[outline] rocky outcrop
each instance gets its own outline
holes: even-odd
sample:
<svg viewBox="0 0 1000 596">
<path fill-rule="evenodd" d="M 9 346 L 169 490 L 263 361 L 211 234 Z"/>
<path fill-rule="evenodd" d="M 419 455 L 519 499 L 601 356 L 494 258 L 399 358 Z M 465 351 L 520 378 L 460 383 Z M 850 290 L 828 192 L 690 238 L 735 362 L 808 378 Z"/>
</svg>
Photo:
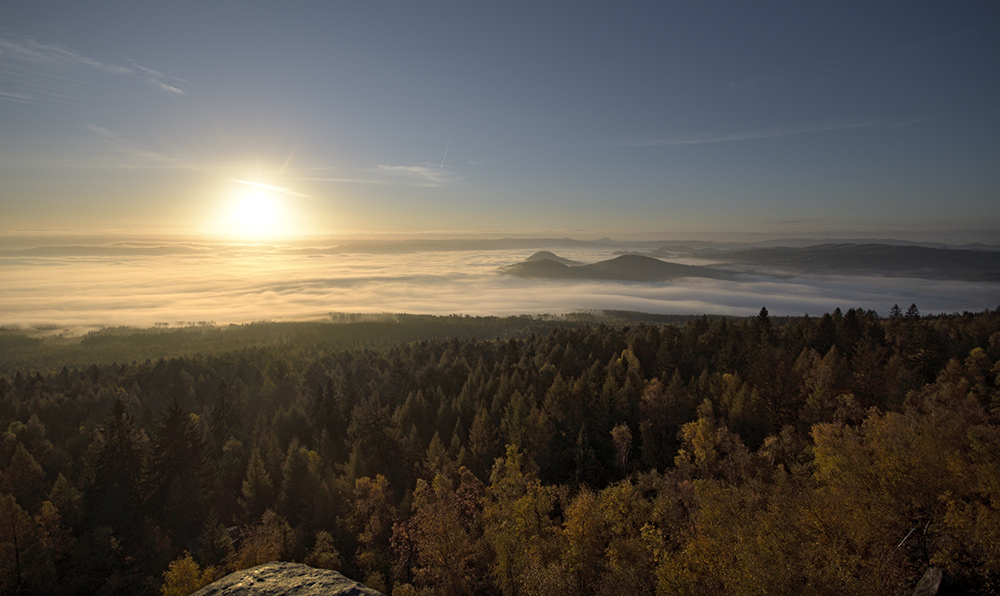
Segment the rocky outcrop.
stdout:
<svg viewBox="0 0 1000 596">
<path fill-rule="evenodd" d="M 943 574 L 941 569 L 937 567 L 930 567 L 925 573 L 913 592 L 912 596 L 937 596 L 943 578 Z"/>
<path fill-rule="evenodd" d="M 232 573 L 194 593 L 194 596 L 383 596 L 382 594 L 348 578 L 335 571 L 310 567 L 302 564 L 283 562 L 271 562 L 259 566 Z"/>
<path fill-rule="evenodd" d="M 960 596 L 972 593 L 978 593 L 978 591 L 968 591 L 966 587 L 959 586 L 956 582 L 949 574 L 938 567 L 930 567 L 926 571 L 912 593 L 912 596 Z"/>
</svg>

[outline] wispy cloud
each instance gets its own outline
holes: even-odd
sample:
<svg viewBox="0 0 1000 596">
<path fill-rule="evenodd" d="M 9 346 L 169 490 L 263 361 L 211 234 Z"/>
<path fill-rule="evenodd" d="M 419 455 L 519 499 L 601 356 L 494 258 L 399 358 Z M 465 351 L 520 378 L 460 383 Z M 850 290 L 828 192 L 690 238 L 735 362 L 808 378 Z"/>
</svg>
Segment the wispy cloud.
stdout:
<svg viewBox="0 0 1000 596">
<path fill-rule="evenodd" d="M 186 95 L 185 91 L 176 86 L 165 82 L 169 80 L 179 83 L 182 81 L 174 77 L 171 77 L 152 69 L 140 65 L 132 61 L 130 61 L 137 76 L 144 78 L 147 83 L 153 87 L 172 94 L 181 95 Z"/>
<path fill-rule="evenodd" d="M 200 169 L 190 165 L 175 157 L 159 153 L 122 137 L 107 128 L 92 124 L 83 124 L 84 128 L 92 133 L 112 151 L 141 161 L 145 165 L 157 165 L 163 167 L 169 167 L 191 169 Z"/>
<path fill-rule="evenodd" d="M 609 144 L 619 147 L 652 147 L 712 144 L 765 139 L 805 134 L 873 127 L 875 123 L 862 121 L 845 123 L 795 127 L 780 127 L 741 132 L 723 133 L 706 133 L 687 135 L 678 135 L 646 139 L 624 138 L 617 139 Z"/>
<path fill-rule="evenodd" d="M 906 127 L 914 125 L 925 122 L 931 119 L 929 116 L 924 116 L 922 117 L 918 117 L 908 120 L 894 124 L 892 128 L 899 128 Z"/>
<path fill-rule="evenodd" d="M 439 187 L 462 180 L 452 168 L 435 164 L 424 163 L 415 165 L 394 165 L 380 164 L 373 167 L 365 168 L 353 174 L 324 176 L 300 177 L 296 179 L 310 181 L 357 184 L 392 185 L 431 187 Z"/>
<path fill-rule="evenodd" d="M 33 98 L 29 95 L 21 93 L 8 92 L 0 91 L 0 98 L 14 101 L 23 102 L 32 102 Z"/>
<path fill-rule="evenodd" d="M 304 176 L 295 178 L 296 180 L 314 182 L 344 183 L 345 184 L 366 184 L 387 185 L 396 183 L 385 180 L 380 180 L 372 178 L 344 176 Z"/>
<path fill-rule="evenodd" d="M 412 165 L 401 165 L 397 166 L 380 164 L 375 170 L 377 174 L 389 180 L 395 180 L 400 184 L 411 184 L 421 186 L 439 186 L 454 181 L 453 172 L 430 164 Z"/>
<path fill-rule="evenodd" d="M 233 182 L 250 186 L 256 188 L 289 196 L 293 196 L 303 198 L 311 198 L 311 196 L 286 187 L 282 187 L 258 182 L 234 179 Z"/>
<path fill-rule="evenodd" d="M 19 101 L 36 101 L 40 98 L 65 95 L 53 89 L 72 87 L 75 83 L 59 80 L 66 76 L 64 71 L 99 71 L 143 82 L 151 87 L 173 95 L 185 95 L 185 91 L 179 86 L 185 81 L 131 61 L 125 65 L 100 60 L 55 44 L 40 42 L 30 38 L 17 39 L 6 35 L 0 35 L 0 74 L 8 87 L 15 86 L 14 90 L 0 91 L 0 99 Z"/>
</svg>

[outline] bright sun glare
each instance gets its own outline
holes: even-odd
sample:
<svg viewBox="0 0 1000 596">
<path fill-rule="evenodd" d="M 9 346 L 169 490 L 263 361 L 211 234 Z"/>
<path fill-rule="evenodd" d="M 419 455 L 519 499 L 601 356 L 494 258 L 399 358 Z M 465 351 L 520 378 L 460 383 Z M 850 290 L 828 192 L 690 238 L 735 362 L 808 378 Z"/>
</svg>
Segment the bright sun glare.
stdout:
<svg viewBox="0 0 1000 596">
<path fill-rule="evenodd" d="M 235 240 L 250 241 L 266 238 L 282 237 L 296 233 L 297 227 L 296 206 L 292 191 L 279 187 L 274 187 L 263 183 L 238 181 L 238 184 L 231 186 L 226 200 L 217 204 L 217 209 L 211 219 L 211 227 L 215 233 Z"/>
<path fill-rule="evenodd" d="M 232 214 L 232 224 L 236 232 L 246 235 L 258 235 L 273 234 L 279 232 L 280 225 L 278 207 L 273 198 L 258 190 L 252 190 L 239 199 Z"/>
</svg>

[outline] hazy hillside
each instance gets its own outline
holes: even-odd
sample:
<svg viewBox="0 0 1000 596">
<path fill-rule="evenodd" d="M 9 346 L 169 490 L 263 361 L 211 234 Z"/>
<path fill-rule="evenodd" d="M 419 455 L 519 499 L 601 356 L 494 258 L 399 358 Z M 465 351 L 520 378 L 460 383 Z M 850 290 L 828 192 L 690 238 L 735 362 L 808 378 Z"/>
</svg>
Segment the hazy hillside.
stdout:
<svg viewBox="0 0 1000 596">
<path fill-rule="evenodd" d="M 580 265 L 580 262 L 561 257 L 549 251 L 540 251 L 535 253 L 526 259 L 526 262 L 542 261 L 547 260 L 559 263 L 568 266 L 573 266 Z"/>
<path fill-rule="evenodd" d="M 671 323 L 682 324 L 697 317 L 690 315 L 660 315 L 637 312 L 604 310 L 575 312 L 560 316 L 549 315 L 500 317 L 438 316 L 403 314 L 358 314 L 334 313 L 325 321 L 303 322 L 260 322 L 237 325 L 202 325 L 146 328 L 122 327 L 93 330 L 81 335 L 65 335 L 52 329 L 0 328 L 0 375 L 27 369 L 53 373 L 64 367 L 125 363 L 195 354 L 208 355 L 237 350 L 289 345 L 295 345 L 299 353 L 316 353 L 333 349 L 385 347 L 408 342 L 448 338 L 452 339 L 485 338 L 506 340 L 547 333 L 556 328 L 595 324 Z"/>
<path fill-rule="evenodd" d="M 723 249 L 713 246 L 694 247 L 687 245 L 666 245 L 645 254 L 626 253 L 612 259 L 584 265 L 579 264 L 546 251 L 536 253 L 523 262 L 503 268 L 503 273 L 532 278 L 563 279 L 594 279 L 645 282 L 663 281 L 687 277 L 729 279 L 738 271 L 762 274 L 787 274 L 900 277 L 979 282 L 1000 282 L 1000 251 L 968 248 L 944 248 L 912 245 L 831 243 L 802 247 L 731 248 Z M 716 263 L 711 266 L 686 265 L 664 261 L 657 257 L 674 258 L 678 255 L 707 259 Z"/>
<path fill-rule="evenodd" d="M 632 281 L 661 281 L 685 277 L 702 277 L 719 279 L 729 277 L 727 273 L 704 267 L 678 264 L 663 261 L 649 257 L 633 254 L 628 254 L 606 261 L 580 266 L 578 270 L 584 278 L 613 279 Z"/>
<path fill-rule="evenodd" d="M 824 244 L 801 248 L 782 247 L 720 251 L 709 249 L 694 254 L 723 262 L 759 268 L 791 270 L 796 272 L 850 275 L 872 275 L 977 281 L 1000 281 L 1000 251 L 941 248 L 922 246 L 903 246 L 883 244 Z"/>
<path fill-rule="evenodd" d="M 594 279 L 645 282 L 663 281 L 687 277 L 718 278 L 725 278 L 729 276 L 726 272 L 704 267 L 665 262 L 655 258 L 641 255 L 631 254 L 622 255 L 609 260 L 583 265 L 570 266 L 560 261 L 567 261 L 556 256 L 559 261 L 546 257 L 537 258 L 537 254 L 527 261 L 502 268 L 502 272 L 523 277 L 557 279 Z"/>
</svg>

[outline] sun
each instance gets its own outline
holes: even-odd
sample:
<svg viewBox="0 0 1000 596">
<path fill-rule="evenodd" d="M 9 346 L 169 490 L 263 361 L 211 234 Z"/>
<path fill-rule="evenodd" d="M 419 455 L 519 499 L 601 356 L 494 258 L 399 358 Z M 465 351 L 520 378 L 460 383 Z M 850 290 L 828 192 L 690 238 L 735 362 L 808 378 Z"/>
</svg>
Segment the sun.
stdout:
<svg viewBox="0 0 1000 596">
<path fill-rule="evenodd" d="M 256 236 L 271 235 L 282 232 L 282 219 L 276 200 L 264 192 L 255 189 L 249 191 L 238 199 L 231 214 L 231 225 L 235 233 L 242 235 Z"/>
<path fill-rule="evenodd" d="M 223 190 L 223 194 L 206 213 L 206 230 L 209 234 L 240 242 L 272 241 L 301 235 L 305 222 L 303 218 L 303 200 L 310 197 L 293 189 L 255 181 L 232 179 Z"/>
</svg>

